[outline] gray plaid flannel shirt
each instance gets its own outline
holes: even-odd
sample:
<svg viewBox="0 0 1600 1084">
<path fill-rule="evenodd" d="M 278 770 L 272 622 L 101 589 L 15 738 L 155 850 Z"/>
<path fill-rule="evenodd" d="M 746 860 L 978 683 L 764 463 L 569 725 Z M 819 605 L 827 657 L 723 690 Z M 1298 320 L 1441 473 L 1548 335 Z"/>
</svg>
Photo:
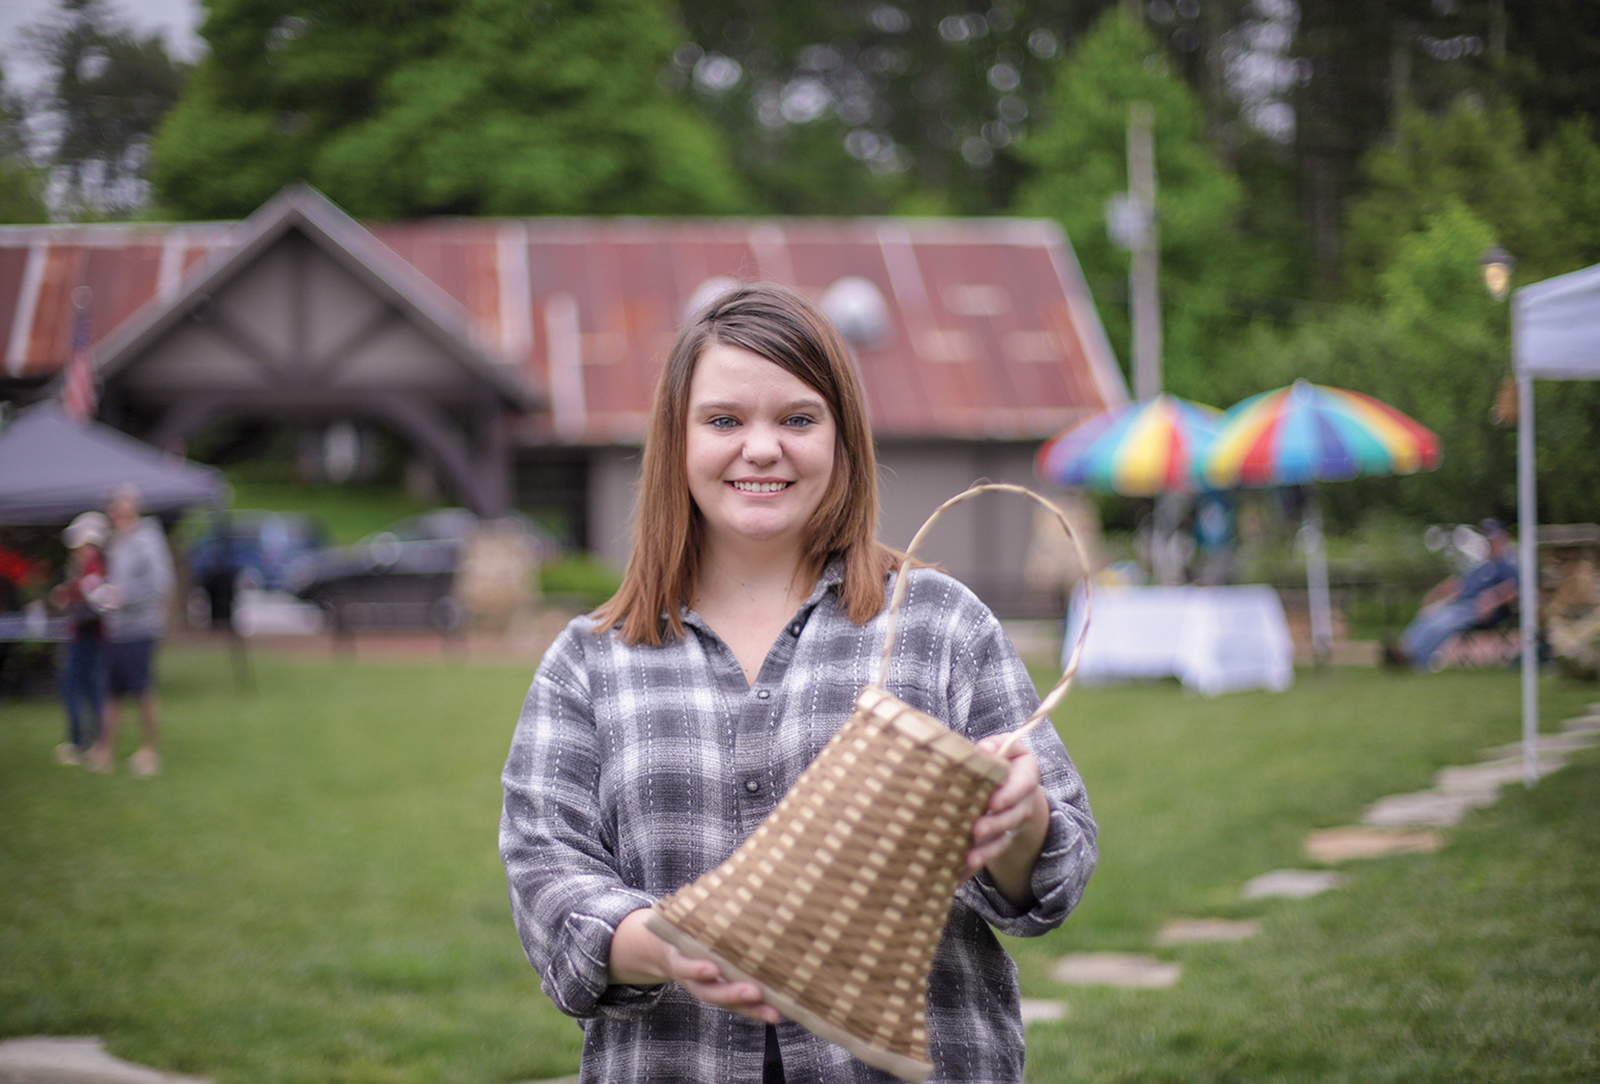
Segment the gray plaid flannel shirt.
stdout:
<svg viewBox="0 0 1600 1084">
<path fill-rule="evenodd" d="M 531 684 L 504 768 L 500 844 L 516 927 L 549 998 L 584 1026 L 583 1081 L 703 1084 L 761 1080 L 765 1026 L 700 1002 L 673 984 L 634 988 L 607 983 L 609 941 L 621 919 L 717 866 L 757 827 L 848 716 L 858 692 L 878 678 L 886 616 L 857 626 L 838 605 L 839 568 L 831 565 L 748 685 L 733 654 L 692 611 L 685 610 L 686 636 L 657 648 L 628 645 L 583 617 L 571 623 L 546 653 Z M 1024 1048 L 1016 968 L 994 935 L 1035 936 L 1059 926 L 1079 900 L 1096 861 L 1096 829 L 1081 780 L 1054 729 L 1041 725 L 1026 740 L 1040 763 L 1052 823 L 1032 881 L 1037 904 L 1018 912 L 982 873 L 961 886 L 932 968 L 928 1009 L 929 1050 L 936 1082 L 1009 1082 L 1022 1080 Z M 973 740 L 1018 726 L 1039 703 L 1032 683 L 995 616 L 959 582 L 932 569 L 918 569 L 904 605 L 885 688 Z M 894 1080 L 786 1019 L 778 1030 L 788 1082 L 877 1082 Z"/>
</svg>

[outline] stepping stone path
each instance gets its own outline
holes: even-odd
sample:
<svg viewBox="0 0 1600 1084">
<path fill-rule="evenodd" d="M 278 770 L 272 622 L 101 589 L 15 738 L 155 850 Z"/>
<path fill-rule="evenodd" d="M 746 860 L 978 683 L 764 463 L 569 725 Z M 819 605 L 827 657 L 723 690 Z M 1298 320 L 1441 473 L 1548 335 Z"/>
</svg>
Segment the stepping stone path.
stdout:
<svg viewBox="0 0 1600 1084">
<path fill-rule="evenodd" d="M 1201 918 L 1197 919 L 1176 919 L 1166 925 L 1156 936 L 1156 945 L 1163 947 L 1187 944 L 1217 943 L 1246 940 L 1255 936 L 1260 932 L 1260 923 L 1256 920 L 1229 920 L 1217 918 Z"/>
<path fill-rule="evenodd" d="M 1241 894 L 1244 899 L 1255 899 L 1273 897 L 1296 898 L 1307 898 L 1343 886 L 1346 877 L 1336 872 L 1281 869 L 1254 877 L 1244 885 Z"/>
<path fill-rule="evenodd" d="M 1381 798 L 1364 812 L 1361 825 L 1311 832 L 1304 845 L 1308 858 L 1329 866 L 1353 859 L 1438 851 L 1444 844 L 1443 829 L 1456 825 L 1470 810 L 1494 804 L 1506 784 L 1523 782 L 1525 769 L 1521 742 L 1485 750 L 1480 764 L 1441 768 L 1429 790 Z M 1066 955 L 1052 967 L 1052 976 L 1062 984 L 1155 988 L 1174 985 L 1182 972 L 1179 964 L 1149 956 L 1114 953 L 1086 953 Z M 1534 773 L 1539 779 L 1565 766 L 1569 754 L 1600 742 L 1600 703 L 1593 703 L 1587 715 L 1563 722 L 1561 733 L 1539 735 Z M 1246 899 L 1273 897 L 1304 898 L 1342 886 L 1346 878 L 1333 870 L 1284 870 L 1265 873 L 1248 881 L 1240 893 Z M 1155 936 L 1159 947 L 1248 939 L 1260 932 L 1258 922 L 1192 918 L 1173 920 Z"/>
<path fill-rule="evenodd" d="M 79 1038 L 34 1037 L 0 1041 L 0 1080 L 10 1084 L 206 1084 L 199 1078 L 163 1073 L 116 1058 L 106 1052 L 100 1040 L 91 1037 Z"/>
<path fill-rule="evenodd" d="M 1105 952 L 1072 954 L 1058 961 L 1051 970 L 1053 979 L 1067 985 L 1106 985 L 1143 988 L 1161 988 L 1173 986 L 1179 978 L 1181 968 L 1178 964 L 1143 955 Z"/>
<path fill-rule="evenodd" d="M 1036 1023 L 1054 1022 L 1065 1018 L 1071 1010 L 1064 1002 L 1040 999 L 1022 998 L 1020 1005 L 1022 1020 L 1025 1026 Z"/>
<path fill-rule="evenodd" d="M 1382 828 L 1374 827 L 1344 827 L 1312 832 L 1305 841 L 1305 850 L 1308 857 L 1322 864 L 1336 864 L 1350 859 L 1378 857 L 1400 853 L 1430 853 L 1443 847 L 1444 837 L 1440 831 L 1428 829 Z"/>
</svg>

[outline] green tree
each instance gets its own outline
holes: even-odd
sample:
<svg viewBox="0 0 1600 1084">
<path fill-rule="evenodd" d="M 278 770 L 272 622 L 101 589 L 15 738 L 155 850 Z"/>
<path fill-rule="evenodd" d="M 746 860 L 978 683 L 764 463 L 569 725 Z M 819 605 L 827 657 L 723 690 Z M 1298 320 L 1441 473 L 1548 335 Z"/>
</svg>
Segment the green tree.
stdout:
<svg viewBox="0 0 1600 1084">
<path fill-rule="evenodd" d="M 1600 51 L 1600 6 L 1586 0 L 1495 0 L 1496 7 L 1503 7 L 1505 52 L 1504 84 L 1522 110 L 1529 129 L 1542 140 L 1564 123 L 1595 115 L 1600 102 L 1600 64 L 1595 63 Z"/>
<path fill-rule="evenodd" d="M 1462 95 L 1441 116 L 1410 109 L 1401 119 L 1394 144 L 1374 150 L 1364 162 L 1366 193 L 1351 205 L 1346 233 L 1346 290 L 1357 296 L 1374 297 L 1379 277 L 1407 238 L 1454 200 L 1463 203 L 1496 231 L 1498 241 L 1525 261 L 1533 259 L 1555 233 L 1549 189 L 1538 156 L 1527 149 L 1523 125 L 1517 111 L 1509 105 L 1485 105 L 1473 95 Z"/>
<path fill-rule="evenodd" d="M 1372 508 L 1391 508 L 1417 520 L 1455 522 L 1514 509 L 1514 466 L 1511 434 L 1489 422 L 1489 409 L 1506 366 L 1505 307 L 1497 308 L 1479 281 L 1479 256 L 1492 238 L 1491 229 L 1458 201 L 1446 205 L 1417 231 L 1404 238 L 1372 301 L 1301 310 L 1302 323 L 1284 335 L 1259 332 L 1236 344 L 1227 356 L 1229 364 L 1244 364 L 1260 382 L 1256 392 L 1302 379 L 1367 393 L 1403 411 L 1439 435 L 1443 460 L 1438 471 L 1401 478 L 1360 479 L 1321 487 L 1321 500 L 1333 526 L 1351 528 Z"/>
<path fill-rule="evenodd" d="M 1509 372 L 1509 314 L 1506 304 L 1493 302 L 1482 285 L 1479 258 L 1497 231 L 1458 199 L 1448 199 L 1416 229 L 1399 240 L 1390 263 L 1376 278 L 1373 300 L 1314 311 L 1328 315 L 1283 334 L 1257 333 L 1235 344 L 1226 361 L 1254 375 L 1261 391 L 1299 378 L 1365 392 L 1397 407 L 1439 435 L 1443 461 L 1437 471 L 1400 478 L 1365 479 L 1322 487 L 1323 504 L 1336 527 L 1351 528 L 1373 509 L 1394 509 L 1418 521 L 1457 522 L 1491 514 L 1511 516 L 1516 508 L 1516 432 L 1490 418 L 1497 390 Z M 1540 522 L 1588 522 L 1600 517 L 1600 465 L 1588 451 L 1600 426 L 1600 385 L 1541 382 L 1535 388 Z"/>
<path fill-rule="evenodd" d="M 1594 123 L 1581 117 L 1561 122 L 1542 147 L 1541 163 L 1535 174 L 1543 179 L 1550 204 L 1552 229 L 1541 236 L 1537 255 L 1553 273 L 1571 270 L 1600 262 L 1600 144 L 1596 144 Z M 1533 281 L 1524 271 L 1524 281 Z M 1538 262 L 1532 270 L 1542 270 Z"/>
<path fill-rule="evenodd" d="M 213 0 L 203 31 L 211 49 L 157 139 L 151 175 L 163 199 L 185 217 L 235 217 L 248 213 L 289 181 L 306 180 L 358 216 L 728 212 L 743 207 L 739 185 L 711 128 L 685 103 L 666 94 L 657 83 L 676 36 L 657 0 L 542 0 L 394 0 L 378 6 L 311 0 L 285 16 L 282 5 L 258 0 Z"/>
<path fill-rule="evenodd" d="M 1246 322 L 1234 309 L 1235 292 L 1262 294 L 1280 278 L 1284 262 L 1243 230 L 1244 193 L 1236 177 L 1224 168 L 1208 143 L 1197 98 L 1184 81 L 1171 73 L 1158 46 L 1140 25 L 1117 10 L 1108 13 L 1059 68 L 1049 99 L 1049 122 L 1035 130 L 1019 151 L 1033 167 L 1033 177 L 1019 192 L 1018 211 L 1057 218 L 1070 238 L 1115 351 L 1126 358 L 1131 334 L 1127 309 L 1129 254 L 1117 249 L 1107 233 L 1106 206 L 1114 196 L 1127 190 L 1127 137 L 1130 103 L 1145 102 L 1152 106 L 1159 232 L 1164 387 L 1179 395 L 1224 405 L 1244 393 L 1237 378 L 1216 363 L 1223 341 L 1240 333 Z"/>
<path fill-rule="evenodd" d="M 26 108 L 22 96 L 11 89 L 0 70 L 0 223 L 17 224 L 46 222 L 49 218 L 44 200 L 45 180 L 44 171 L 34 164 L 30 151 L 26 120 Z"/>
<path fill-rule="evenodd" d="M 161 119 L 179 98 L 188 67 L 170 57 L 160 35 L 141 36 L 128 27 L 105 0 L 59 0 L 60 7 L 43 21 L 24 29 L 24 41 L 49 72 L 37 111 L 47 123 L 51 148 L 47 155 L 57 209 L 69 215 L 126 217 L 140 209 L 148 198 L 145 170 L 151 138 Z"/>
<path fill-rule="evenodd" d="M 879 213 L 895 209 L 967 214 L 1006 212 L 1027 167 L 1013 149 L 1033 123 L 1055 59 L 1116 0 L 1018 0 L 973 5 L 955 0 L 681 0 L 689 40 L 674 52 L 676 80 L 726 134 L 765 211 L 780 213 Z"/>
</svg>

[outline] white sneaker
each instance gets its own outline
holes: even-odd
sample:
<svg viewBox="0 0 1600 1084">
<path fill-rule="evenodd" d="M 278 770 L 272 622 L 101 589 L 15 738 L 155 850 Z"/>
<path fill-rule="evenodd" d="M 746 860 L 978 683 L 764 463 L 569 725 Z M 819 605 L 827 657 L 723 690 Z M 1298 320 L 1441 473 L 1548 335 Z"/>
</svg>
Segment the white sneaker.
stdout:
<svg viewBox="0 0 1600 1084">
<path fill-rule="evenodd" d="M 135 777 L 150 777 L 159 774 L 161 769 L 160 756 L 152 749 L 142 748 L 129 758 L 129 770 Z"/>
<path fill-rule="evenodd" d="M 83 763 L 83 757 L 78 748 L 72 742 L 64 742 L 55 746 L 54 755 L 57 763 L 66 766 L 75 766 Z"/>
</svg>

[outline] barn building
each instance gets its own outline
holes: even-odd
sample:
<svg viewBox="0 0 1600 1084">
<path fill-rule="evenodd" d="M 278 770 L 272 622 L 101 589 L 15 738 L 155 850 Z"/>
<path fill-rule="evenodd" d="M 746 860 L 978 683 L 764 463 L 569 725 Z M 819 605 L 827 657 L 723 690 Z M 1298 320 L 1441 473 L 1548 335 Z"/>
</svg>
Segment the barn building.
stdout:
<svg viewBox="0 0 1600 1084">
<path fill-rule="evenodd" d="M 313 189 L 295 185 L 240 223 L 0 226 L 0 392 L 17 404 L 53 393 L 74 343 L 74 299 L 86 304 L 102 420 L 160 446 L 179 447 L 208 425 L 243 420 L 312 428 L 355 425 L 398 435 L 437 479 L 444 499 L 492 516 L 517 507 L 557 524 L 571 543 L 618 562 L 626 549 L 639 447 L 655 373 L 682 318 L 729 281 L 767 279 L 793 286 L 820 303 L 851 341 L 869 402 L 883 473 L 883 538 L 901 547 L 937 503 L 979 479 L 1039 486 L 1031 463 L 1040 441 L 1128 395 L 1067 240 L 1054 222 L 1019 219 L 433 219 L 387 223 L 358 223 Z M 929 543 L 929 553 L 1004 613 L 1029 606 L 1023 566 L 1035 519 L 1029 502 L 996 500 L 955 508 Z"/>
</svg>

